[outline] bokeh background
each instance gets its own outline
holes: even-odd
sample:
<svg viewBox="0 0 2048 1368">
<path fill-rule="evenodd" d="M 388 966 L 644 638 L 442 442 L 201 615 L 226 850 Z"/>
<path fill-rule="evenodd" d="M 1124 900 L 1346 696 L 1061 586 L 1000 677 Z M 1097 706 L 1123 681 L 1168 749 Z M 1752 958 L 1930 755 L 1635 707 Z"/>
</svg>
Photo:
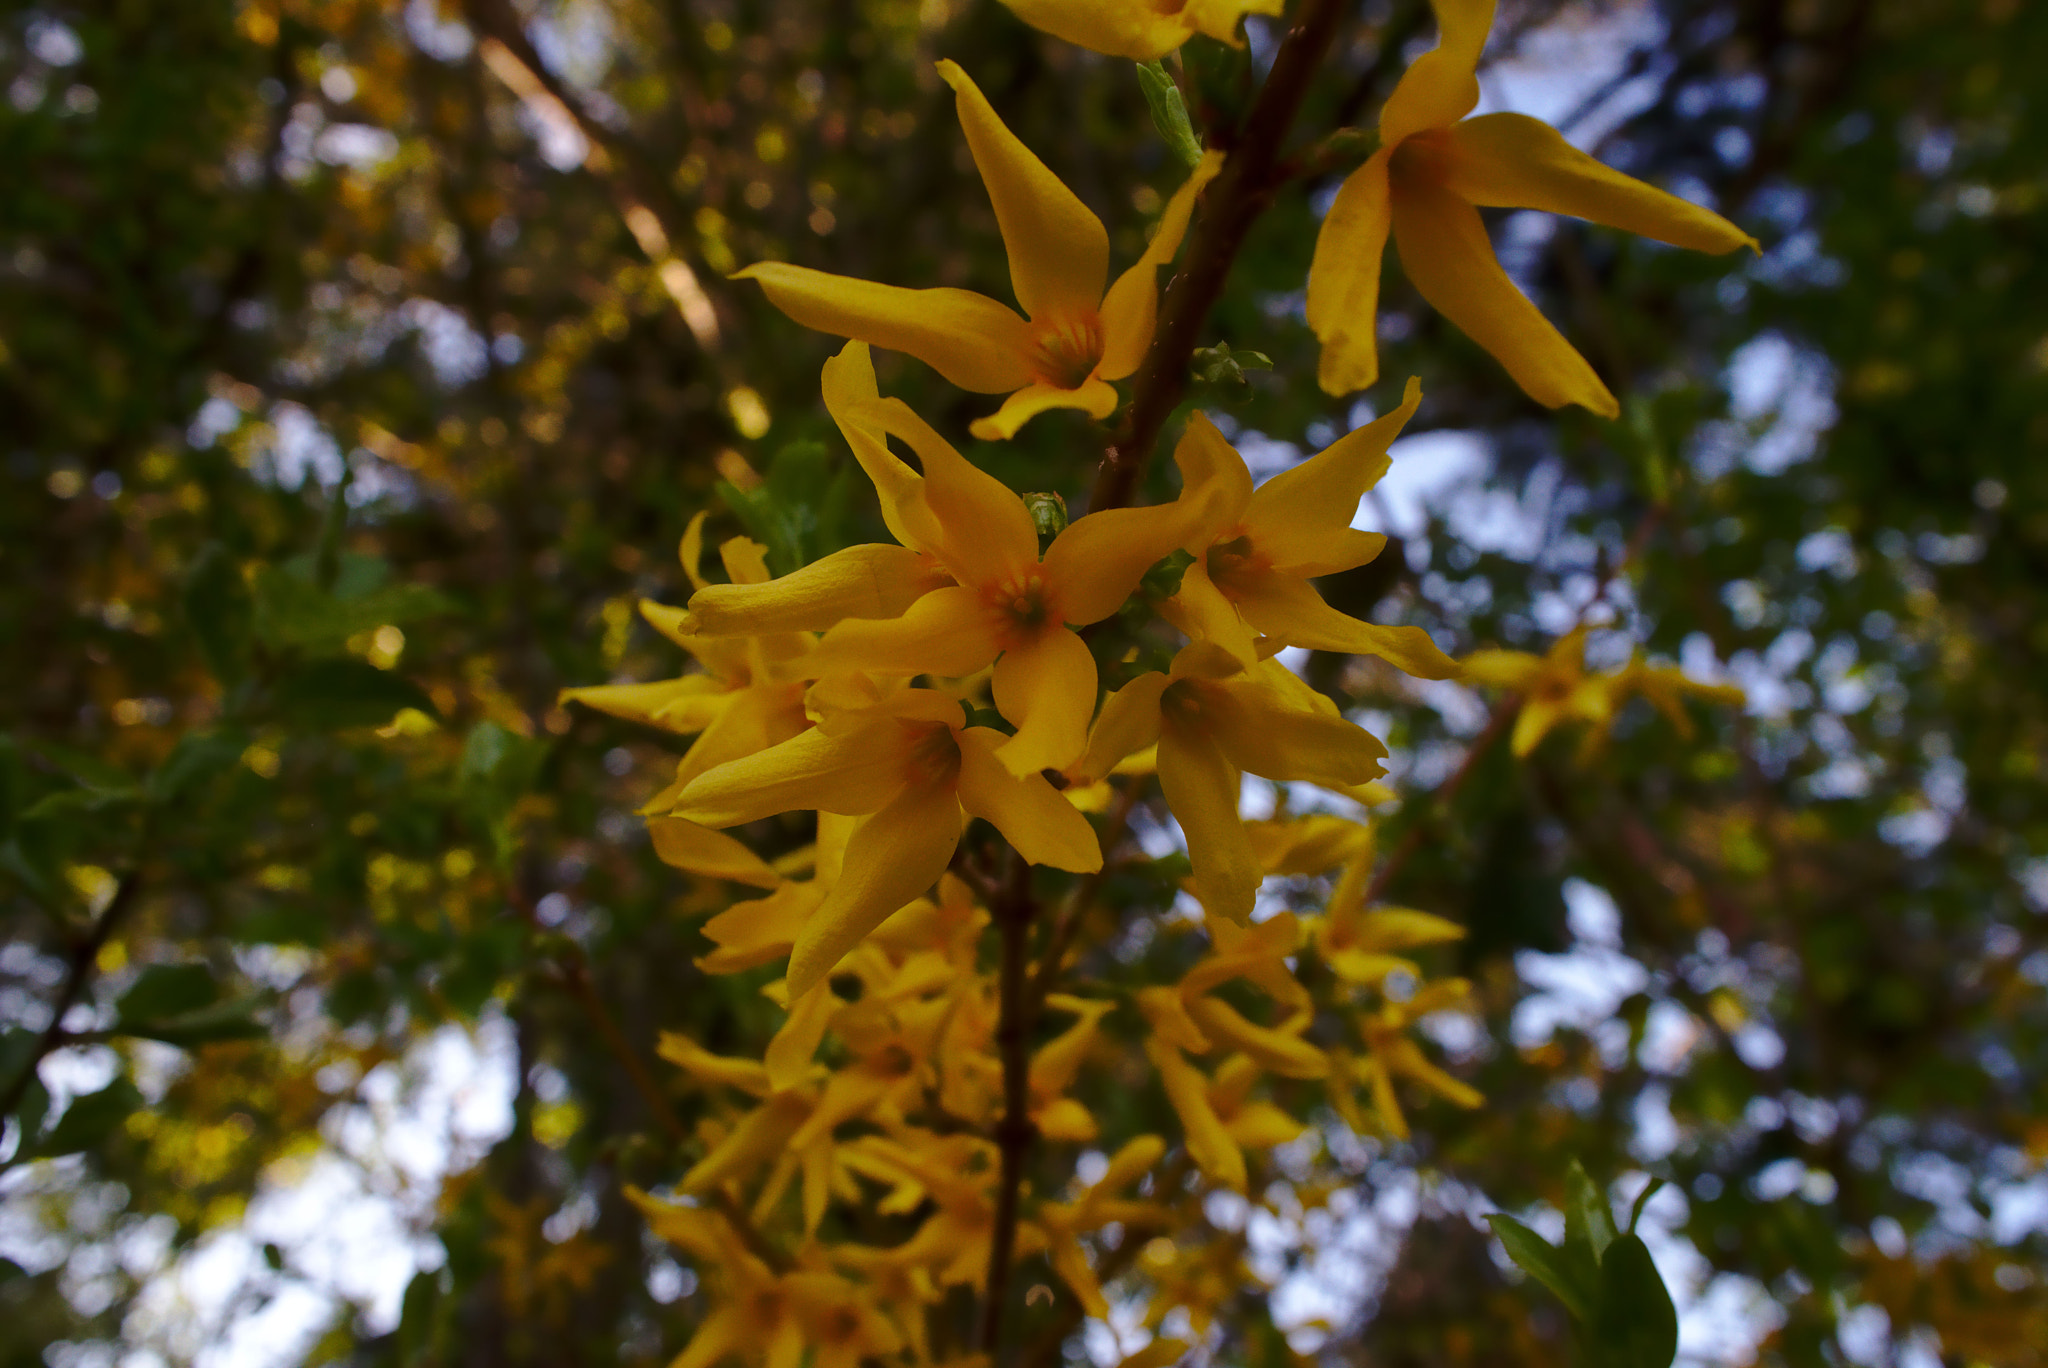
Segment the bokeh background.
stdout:
<svg viewBox="0 0 2048 1368">
<path fill-rule="evenodd" d="M 700 1315 L 695 1274 L 651 1241 L 619 1191 L 680 1172 L 625 1062 L 668 1028 L 732 1049 L 773 1019 L 749 981 L 703 977 L 694 919 L 720 896 L 657 863 L 632 812 L 674 757 L 665 740 L 555 703 L 562 686 L 673 674 L 680 662 L 633 610 L 686 592 L 673 549 L 690 514 L 765 541 L 778 568 L 879 531 L 873 504 L 816 398 L 830 340 L 799 330 L 725 273 L 761 258 L 1003 294 L 1001 245 L 932 61 L 955 58 L 1133 256 L 1180 170 L 1152 128 L 1132 68 L 1037 37 L 992 0 L 89 0 L 8 5 L 0 24 L 0 1059 L 0 1362 L 8 1365 L 665 1363 Z M 1705 259 L 1534 214 L 1496 219 L 1502 258 L 1624 398 L 1621 423 L 1541 411 L 1388 272 L 1381 386 L 1352 400 L 1319 394 L 1301 292 L 1316 219 L 1346 167 L 1340 145 L 1278 198 L 1249 243 L 1206 338 L 1268 353 L 1276 369 L 1194 393 L 1266 474 L 1350 429 L 1419 373 L 1428 398 L 1364 519 L 1396 539 L 1379 562 L 1322 586 L 1344 608 L 1426 626 L 1447 649 L 1544 648 L 1599 595 L 1592 659 L 1619 664 L 1634 643 L 1750 693 L 1689 740 L 1639 707 L 1596 754 L 1562 734 L 1523 764 L 1493 752 L 1450 804 L 1392 810 L 1386 838 L 1429 824 L 1393 895 L 1470 927 L 1437 968 L 1473 977 L 1481 1011 L 1432 1028 L 1484 1109 L 1420 1108 L 1413 1142 L 1331 1135 L 1350 1184 L 1319 1213 L 1247 1232 L 1280 1292 L 1245 1296 L 1238 1332 L 1219 1361 L 1394 1365 L 1562 1362 L 1563 1316 L 1509 1266 L 1478 1217 L 1499 1206 L 1550 1229 L 1574 1157 L 1627 1201 L 1654 1174 L 1653 1249 L 1684 1310 L 1682 1363 L 2030 1365 L 2046 1358 L 2048 791 L 2048 6 L 2006 0 L 1505 0 L 1482 80 L 1487 107 L 1539 114 L 1614 165 L 1727 212 L 1764 242 L 1759 259 Z M 1456 767 L 1490 700 L 1322 655 L 1300 665 L 1394 747 L 1397 787 L 1423 793 Z M 1364 0 L 1301 116 L 1299 143 L 1367 119 L 1433 27 L 1421 0 Z M 977 457 L 1019 486 L 1085 491 L 1103 438 L 1064 413 Z M 1197 125 L 1228 135 L 1270 57 L 1274 30 L 1257 21 L 1244 53 L 1198 40 L 1182 56 Z M 882 382 L 953 436 L 990 405 L 895 357 Z M 56 1012 L 65 1046 L 21 1073 Z M 1115 1336 L 1098 1328 L 1071 1352 L 1114 1360 Z"/>
</svg>

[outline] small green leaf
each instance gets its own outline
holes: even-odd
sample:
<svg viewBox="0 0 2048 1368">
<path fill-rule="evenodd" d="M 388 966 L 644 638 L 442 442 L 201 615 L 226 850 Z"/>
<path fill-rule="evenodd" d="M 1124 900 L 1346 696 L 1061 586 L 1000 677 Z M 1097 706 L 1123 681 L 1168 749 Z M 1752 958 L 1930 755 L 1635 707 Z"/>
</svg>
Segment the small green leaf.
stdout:
<svg viewBox="0 0 2048 1368">
<path fill-rule="evenodd" d="M 21 814 L 23 821 L 35 821 L 64 816 L 88 816 L 142 803 L 146 796 L 142 788 L 126 787 L 118 789 L 79 788 L 62 790 L 45 795 Z"/>
<path fill-rule="evenodd" d="M 48 1158 L 86 1151 L 100 1146 L 127 1117 L 142 1107 L 144 1099 L 129 1080 L 121 1077 L 102 1090 L 75 1098 L 55 1124 L 33 1148 L 33 1157 Z"/>
<path fill-rule="evenodd" d="M 1191 170 L 1200 164 L 1203 155 L 1199 141 L 1195 136 L 1185 103 L 1177 84 L 1158 60 L 1137 63 L 1138 79 L 1156 128 L 1170 149 Z"/>
<path fill-rule="evenodd" d="M 1602 1368 L 1670 1368 L 1677 1352 L 1678 1326 L 1674 1304 L 1643 1241 L 1632 1233 L 1613 1238 L 1601 1263 L 1598 1306 L 1592 1335 L 1595 1351 Z"/>
<path fill-rule="evenodd" d="M 219 998 L 219 987 L 208 965 L 199 963 L 152 964 L 143 970 L 133 985 L 122 995 L 117 1004 L 117 1015 L 122 1024 L 153 1021 L 181 1016 L 213 1004 Z"/>
<path fill-rule="evenodd" d="M 1592 1315 L 1593 1299 L 1597 1268 L 1575 1266 L 1568 1251 L 1553 1246 L 1526 1225 L 1502 1213 L 1490 1213 L 1487 1220 L 1515 1263 L 1556 1295 L 1576 1319 L 1584 1323 Z"/>
<path fill-rule="evenodd" d="M 234 766 L 247 746 L 247 737 L 239 733 L 189 732 L 182 736 L 169 754 L 150 775 L 146 787 L 149 798 L 156 803 L 174 802 Z"/>
<path fill-rule="evenodd" d="M 1596 1262 L 1602 1260 L 1608 1245 L 1617 1237 L 1611 1209 L 1605 1192 L 1593 1182 L 1575 1159 L 1568 1170 L 1566 1199 L 1567 1247 L 1575 1240 L 1586 1241 Z"/>
<path fill-rule="evenodd" d="M 415 708 L 431 716 L 437 712 L 431 700 L 418 686 L 400 676 L 355 659 L 334 659 L 312 662 L 285 676 L 276 687 L 274 701 L 279 715 L 288 722 L 304 726 L 335 729 L 386 724 L 401 708 Z"/>
<path fill-rule="evenodd" d="M 1639 1194 L 1632 1206 L 1626 1233 L 1633 1235 L 1636 1231 L 1640 1217 L 1649 1200 L 1665 1185 L 1665 1179 L 1653 1177 Z"/>
<path fill-rule="evenodd" d="M 188 624 L 211 672 L 229 685 L 240 680 L 247 672 L 255 609 L 247 583 L 233 557 L 219 543 L 208 543 L 197 555 L 186 572 L 181 605 Z"/>
</svg>

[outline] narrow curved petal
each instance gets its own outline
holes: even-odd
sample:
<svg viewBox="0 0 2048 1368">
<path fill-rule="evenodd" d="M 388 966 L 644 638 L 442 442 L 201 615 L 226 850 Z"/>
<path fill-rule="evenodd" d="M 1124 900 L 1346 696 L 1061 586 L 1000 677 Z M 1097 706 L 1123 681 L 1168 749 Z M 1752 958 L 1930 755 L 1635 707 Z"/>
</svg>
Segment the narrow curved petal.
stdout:
<svg viewBox="0 0 2048 1368">
<path fill-rule="evenodd" d="M 1174 451 L 1174 460 L 1181 473 L 1183 484 L 1179 502 L 1190 503 L 1190 515 L 1198 506 L 1203 512 L 1191 518 L 1187 539 L 1181 545 L 1197 555 L 1241 521 L 1253 495 L 1252 479 L 1244 461 L 1204 413 L 1194 413 Z"/>
<path fill-rule="evenodd" d="M 1207 1177 L 1238 1192 L 1245 1191 L 1247 1174 L 1242 1153 L 1228 1135 L 1207 1097 L 1207 1079 L 1186 1060 L 1175 1047 L 1149 1039 L 1144 1048 L 1158 1071 L 1164 1089 L 1182 1122 L 1188 1154 Z"/>
<path fill-rule="evenodd" d="M 1461 662 L 1463 677 L 1470 682 L 1523 691 L 1542 671 L 1545 658 L 1526 652 L 1492 649 L 1471 651 Z"/>
<path fill-rule="evenodd" d="M 1295 1118 L 1270 1102 L 1256 1101 L 1244 1105 L 1231 1115 L 1225 1124 L 1227 1132 L 1233 1141 L 1242 1147 L 1257 1150 L 1269 1149 L 1297 1140 L 1307 1128 L 1307 1123 Z"/>
<path fill-rule="evenodd" d="M 1372 734 L 1342 718 L 1287 706 L 1277 691 L 1257 681 L 1230 681 L 1210 689 L 1204 720 L 1212 739 L 1233 766 L 1275 780 L 1297 780 L 1332 786 L 1351 786 L 1381 776 L 1386 749 Z"/>
<path fill-rule="evenodd" d="M 702 634 L 712 636 L 826 630 L 844 619 L 885 619 L 899 616 L 926 593 L 950 585 L 952 580 L 926 556 L 904 546 L 881 543 L 847 547 L 764 584 L 711 585 L 693 594 L 688 608 Z"/>
<path fill-rule="evenodd" d="M 701 731 L 732 704 L 733 696 L 726 682 L 705 674 L 694 674 L 671 680 L 621 685 L 588 686 L 561 690 L 558 702 L 577 702 L 622 719 L 649 724 L 686 736 Z"/>
<path fill-rule="evenodd" d="M 970 426 L 970 433 L 980 441 L 1010 440 L 1032 417 L 1051 410 L 1070 409 L 1083 411 L 1098 421 L 1106 417 L 1115 409 L 1118 399 L 1115 389 L 1103 380 L 1091 377 L 1076 388 L 1065 388 L 1037 381 L 1009 395 L 995 413 L 976 420 Z"/>
<path fill-rule="evenodd" d="M 858 670 L 904 676 L 928 673 L 949 677 L 970 674 L 991 664 L 1000 650 L 994 617 L 976 590 L 953 585 L 922 595 L 899 617 L 882 619 L 845 619 L 828 631 L 806 662 L 807 672 L 815 674 L 844 670 Z"/>
<path fill-rule="evenodd" d="M 885 431 L 909 444 L 923 467 L 925 500 L 940 528 L 943 540 L 938 553 L 962 584 L 983 584 L 1025 571 L 1038 563 L 1037 533 L 1021 499 L 1001 481 L 972 464 L 902 401 L 890 398 L 863 407 Z"/>
<path fill-rule="evenodd" d="M 1069 776 L 1074 787 L 1099 782 L 1125 758 L 1158 742 L 1161 726 L 1159 697 L 1171 680 L 1166 674 L 1155 672 L 1138 676 L 1106 699 L 1090 733 L 1085 755 Z"/>
<path fill-rule="evenodd" d="M 1255 490 L 1244 518 L 1245 529 L 1276 571 L 1315 575 L 1333 573 L 1365 562 L 1348 559 L 1369 544 L 1373 547 L 1367 559 L 1376 554 L 1385 537 L 1357 532 L 1351 525 L 1361 499 L 1389 469 L 1388 447 L 1420 405 L 1420 381 L 1410 378 L 1399 407 L 1342 438 L 1318 454 L 1274 476 Z"/>
<path fill-rule="evenodd" d="M 1361 621 L 1331 608 L 1305 580 L 1274 575 L 1265 578 L 1254 592 L 1245 595 L 1238 604 L 1246 619 L 1261 633 L 1287 645 L 1348 654 L 1369 654 L 1382 658 L 1409 675 L 1427 679 L 1450 679 L 1459 673 L 1458 663 L 1443 653 L 1423 629 L 1412 626 L 1382 626 Z"/>
<path fill-rule="evenodd" d="M 746 1339 L 740 1310 L 736 1304 L 728 1303 L 712 1311 L 699 1325 L 689 1342 L 671 1363 L 668 1368 L 709 1368 L 726 1358 L 740 1353 Z"/>
<path fill-rule="evenodd" d="M 892 718 L 834 735 L 814 728 L 762 752 L 716 766 L 695 778 L 682 791 L 671 814 L 712 827 L 729 827 L 786 811 L 815 808 L 852 815 L 875 812 L 889 803 L 904 786 L 904 775 L 916 734 Z"/>
<path fill-rule="evenodd" d="M 1525 757 L 1539 745 L 1543 738 L 1564 716 L 1564 708 L 1558 701 L 1546 698 L 1529 698 L 1521 705 L 1511 737 L 1511 751 L 1517 757 Z"/>
<path fill-rule="evenodd" d="M 1018 730 L 1002 749 L 1002 760 L 1015 775 L 1034 775 L 1044 769 L 1062 770 L 1080 758 L 1086 747 L 1090 720 L 1095 710 L 1098 676 L 1093 656 L 1077 634 L 1063 627 L 1056 627 L 1006 651 L 996 663 L 992 683 L 994 705 Z"/>
<path fill-rule="evenodd" d="M 1243 40 L 1238 36 L 1237 29 L 1244 16 L 1251 14 L 1275 16 L 1282 12 L 1285 0 L 1187 0 L 1181 11 L 1181 21 L 1197 31 L 1233 47 L 1243 47 Z"/>
<path fill-rule="evenodd" d="M 1430 0 L 1440 27 L 1439 45 L 1416 60 L 1404 74 L 1380 112 L 1380 132 L 1383 146 L 1390 148 L 1417 132 L 1452 124 L 1470 112 L 1480 100 L 1476 68 L 1494 18 L 1495 0 Z"/>
<path fill-rule="evenodd" d="M 1322 1052 L 1295 1035 L 1252 1023 L 1220 998 L 1201 994 L 1187 1004 L 1190 1015 L 1208 1038 L 1244 1053 L 1268 1071 L 1295 1078 L 1320 1078 L 1329 1075 L 1329 1062 Z"/>
<path fill-rule="evenodd" d="M 1184 569 L 1177 594 L 1160 605 L 1161 615 L 1190 638 L 1211 643 L 1225 650 L 1236 660 L 1247 666 L 1256 662 L 1255 630 L 1232 601 L 1220 591 L 1209 577 L 1204 559 L 1199 558 Z"/>
<path fill-rule="evenodd" d="M 1158 756 L 1159 781 L 1167 802 L 1184 833 L 1198 893 L 1208 910 L 1242 923 L 1248 919 L 1263 875 L 1239 815 L 1241 774 L 1207 733 L 1169 723 L 1162 730 Z"/>
<path fill-rule="evenodd" d="M 1037 773 L 1014 774 L 1001 755 L 1002 734 L 987 728 L 967 728 L 958 733 L 961 755 L 958 801 L 969 813 L 992 823 L 1026 861 L 1083 874 L 1101 869 L 1102 857 L 1099 841 L 1086 818 L 1056 789 Z"/>
<path fill-rule="evenodd" d="M 1757 251 L 1757 241 L 1724 217 L 1612 169 L 1572 145 L 1552 126 L 1522 114 L 1497 113 L 1463 121 L 1442 134 L 1443 156 L 1434 164 L 1445 188 L 1476 205 L 1532 209 L 1580 218 L 1681 247 L 1716 254 L 1747 246 Z"/>
<path fill-rule="evenodd" d="M 1084 515 L 1065 528 L 1048 547 L 1043 558 L 1044 574 L 1063 622 L 1078 626 L 1097 622 L 1115 613 L 1136 590 L 1146 571 L 1184 544 L 1203 507 L 1185 497 L 1172 503 L 1135 508 L 1110 509 Z"/>
<path fill-rule="evenodd" d="M 1383 258 L 1391 222 L 1390 148 L 1382 148 L 1346 179 L 1318 231 L 1307 284 L 1307 320 L 1322 346 L 1318 369 L 1318 383 L 1327 394 L 1342 395 L 1367 387 L 1378 379 L 1377 312 Z"/>
<path fill-rule="evenodd" d="M 1001 303 L 970 291 L 952 288 L 910 289 L 834 275 L 785 263 L 768 262 L 749 266 L 734 276 L 758 280 L 771 303 L 799 324 L 825 333 L 907 353 L 925 362 L 956 386 L 975 392 L 1002 393 L 1030 383 L 1030 339 L 1026 322 Z"/>
<path fill-rule="evenodd" d="M 849 842 L 840 875 L 824 903 L 803 928 L 791 952 L 787 980 L 792 1001 L 801 998 L 824 980 L 841 958 L 889 916 L 931 888 L 943 874 L 957 846 L 961 829 L 960 808 L 952 782 L 906 785 L 894 799 L 857 828 Z"/>
<path fill-rule="evenodd" d="M 1028 25 L 1071 43 L 1105 55 L 1141 61 L 1155 60 L 1179 48 L 1192 33 L 1187 25 L 1176 18 L 1160 14 L 1145 4 L 1112 4 L 1097 0 L 1003 0 L 1004 4 Z"/>
<path fill-rule="evenodd" d="M 1101 222 L 1001 121 L 976 85 L 956 63 L 941 60 L 938 73 L 956 91 L 958 115 L 978 169 L 988 191 L 1008 254 L 1013 288 L 1026 314 L 1034 320 L 1063 313 L 1093 313 L 1100 305 L 1107 277 L 1108 236 Z"/>
<path fill-rule="evenodd" d="M 944 539 L 925 501 L 922 476 L 888 449 L 887 434 L 869 410 L 879 399 L 869 344 L 855 340 L 826 362 L 820 376 L 825 405 L 861 465 L 877 489 L 883 518 L 891 534 L 904 546 L 931 554 L 937 551 Z"/>
<path fill-rule="evenodd" d="M 709 512 L 701 511 L 692 516 L 679 545 L 679 559 L 681 566 L 694 589 L 701 589 L 707 584 L 701 573 L 703 535 L 702 529 Z"/>
<path fill-rule="evenodd" d="M 657 816 L 646 821 L 656 855 L 666 864 L 690 872 L 771 890 L 783 882 L 780 876 L 745 845 L 722 832 L 680 818 Z"/>
<path fill-rule="evenodd" d="M 1100 307 L 1105 349 L 1096 374 L 1106 380 L 1119 380 L 1135 372 L 1151 343 L 1156 323 L 1159 269 L 1172 261 L 1184 238 L 1197 196 L 1222 168 L 1224 153 L 1210 150 L 1164 207 L 1152 238 L 1142 256 L 1112 284 Z"/>
<path fill-rule="evenodd" d="M 1619 404 L 1585 360 L 1518 289 L 1500 267 L 1476 208 L 1421 176 L 1399 178 L 1395 194 L 1394 235 L 1404 270 L 1420 293 L 1437 310 L 1502 363 L 1519 385 L 1540 403 L 1553 408 L 1576 403 L 1611 420 L 1619 415 Z"/>
</svg>

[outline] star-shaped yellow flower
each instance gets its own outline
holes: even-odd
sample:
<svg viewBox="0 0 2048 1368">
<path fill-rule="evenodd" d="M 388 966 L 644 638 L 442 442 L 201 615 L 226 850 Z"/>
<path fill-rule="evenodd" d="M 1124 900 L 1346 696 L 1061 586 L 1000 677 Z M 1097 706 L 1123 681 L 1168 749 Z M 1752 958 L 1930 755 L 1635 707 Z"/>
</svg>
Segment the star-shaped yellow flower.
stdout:
<svg viewBox="0 0 2048 1368">
<path fill-rule="evenodd" d="M 1501 362 L 1529 395 L 1550 408 L 1576 403 L 1611 419 L 1619 414 L 1617 401 L 1588 364 L 1512 283 L 1497 261 L 1476 207 L 1512 207 L 1575 216 L 1686 248 L 1721 254 L 1756 242 L 1725 218 L 1606 167 L 1573 147 L 1554 128 L 1526 116 L 1504 113 L 1466 119 L 1478 100 L 1477 63 L 1494 16 L 1495 0 L 1431 0 L 1440 25 L 1440 44 L 1410 66 L 1380 112 L 1380 149 L 1345 181 L 1319 232 L 1308 283 L 1307 318 L 1324 346 L 1318 376 L 1325 391 L 1340 395 L 1369 385 L 1377 378 L 1376 315 L 1382 255 L 1390 230 L 1408 278 L 1431 305 Z"/>
<path fill-rule="evenodd" d="M 1243 46 L 1236 29 L 1247 14 L 1278 15 L 1285 0 L 1002 0 L 1005 5 L 1031 26 L 1095 52 L 1142 61 L 1155 60 L 1173 51 L 1199 32 L 1232 46 Z"/>
<path fill-rule="evenodd" d="M 1009 395 L 997 413 L 972 425 L 983 440 L 1008 439 L 1033 415 L 1054 408 L 1075 408 L 1104 419 L 1118 402 L 1111 384 L 1136 370 L 1151 342 L 1157 312 L 1157 269 L 1171 261 L 1184 235 L 1196 195 L 1221 167 L 1222 153 L 1211 153 L 1168 202 L 1151 243 L 1137 262 L 1107 288 L 1108 236 L 1102 222 L 1009 131 L 963 69 L 946 60 L 937 69 L 957 93 L 957 109 L 974 159 L 989 192 L 1009 257 L 1012 286 L 1028 320 L 987 296 L 956 288 L 908 289 L 844 277 L 783 263 L 759 263 L 736 274 L 760 281 L 771 302 L 803 326 L 917 356 L 962 389 Z"/>
</svg>

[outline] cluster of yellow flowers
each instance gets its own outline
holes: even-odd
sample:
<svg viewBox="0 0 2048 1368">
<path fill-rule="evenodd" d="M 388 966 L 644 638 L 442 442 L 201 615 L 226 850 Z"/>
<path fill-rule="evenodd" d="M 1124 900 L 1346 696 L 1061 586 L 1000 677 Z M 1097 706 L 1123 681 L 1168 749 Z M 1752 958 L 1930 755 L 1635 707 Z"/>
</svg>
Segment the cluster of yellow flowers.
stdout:
<svg viewBox="0 0 2048 1368">
<path fill-rule="evenodd" d="M 1212 1191 L 1260 1196 L 1266 1152 L 1302 1138 L 1319 1106 L 1356 1132 L 1407 1136 L 1397 1080 L 1464 1107 L 1480 1098 L 1428 1059 L 1412 1027 L 1465 996 L 1463 980 L 1429 982 L 1402 952 L 1460 936 L 1442 917 L 1372 904 L 1371 828 L 1328 812 L 1248 822 L 1240 814 L 1244 774 L 1380 801 L 1383 746 L 1274 658 L 1287 646 L 1376 655 L 1411 675 L 1439 680 L 1460 672 L 1421 629 L 1370 625 L 1328 607 L 1312 581 L 1369 562 L 1386 540 L 1350 525 L 1422 396 L 1411 379 L 1398 408 L 1261 485 L 1209 420 L 1195 413 L 1174 451 L 1182 488 L 1173 503 L 1066 514 L 1053 498 L 1018 494 L 974 465 L 901 401 L 880 396 L 869 347 L 907 351 L 965 389 L 1009 396 L 973 435 L 1003 440 L 1052 407 L 1107 417 L 1153 341 L 1159 282 L 1224 156 L 1209 153 L 1165 207 L 1149 249 L 1111 284 L 1104 226 L 1005 126 L 963 70 L 940 63 L 1002 232 L 1023 314 L 964 289 L 902 289 L 770 262 L 744 270 L 796 321 L 852 340 L 823 368 L 823 401 L 878 496 L 892 543 L 850 547 L 773 578 L 762 546 L 738 537 L 720 547 L 725 583 L 703 577 L 702 514 L 683 538 L 688 607 L 642 606 L 647 619 L 702 667 L 671 681 L 571 689 L 570 699 L 696 739 L 646 812 L 657 851 L 676 867 L 761 890 L 709 919 L 704 971 L 728 975 L 788 961 L 767 993 L 786 1014 L 761 1058 L 721 1056 L 674 1035 L 660 1049 L 705 1095 L 700 1156 L 666 1196 L 637 1195 L 656 1231 L 697 1257 L 713 1307 L 675 1368 L 737 1358 L 778 1368 L 956 1360 L 993 1347 L 1014 1262 L 1040 1257 L 1075 1312 L 1106 1318 L 1105 1280 L 1124 1275 L 1151 1330 L 1200 1338 L 1220 1304 L 1252 1283 L 1241 1237 L 1201 1218 Z M 1536 399 L 1613 412 L 1613 397 L 1499 271 L 1472 205 L 1520 204 L 1574 213 L 1716 251 L 1748 240 L 1720 218 L 1608 171 L 1518 115 L 1468 119 L 1492 0 L 1437 0 L 1443 42 L 1412 67 L 1381 113 L 1381 148 L 1346 184 L 1318 242 L 1307 304 L 1332 392 L 1372 382 L 1378 262 L 1389 230 L 1423 295 L 1498 356 Z M 1061 975 L 1132 930 L 1105 889 L 1152 783 L 1186 838 L 1189 901 L 1147 918 L 1145 957 L 1172 980 L 1061 986 Z M 1154 58 L 1198 31 L 1230 41 L 1244 12 L 1276 13 L 1280 0 L 1005 0 L 1030 23 L 1110 54 Z M 1469 676 L 1526 695 L 1518 752 L 1564 715 L 1602 723 L 1629 689 L 1673 706 L 1684 678 L 1639 665 L 1595 688 L 1554 658 L 1475 656 Z M 1180 1122 L 1180 1135 L 1124 1134 L 1082 1101 L 1156 1083 Z M 813 843 L 770 864 L 726 831 L 791 812 L 816 813 Z M 1252 915 L 1267 877 L 1331 880 L 1320 913 Z M 962 1308 L 986 1284 L 980 1335 L 967 1334 Z M 1170 1363 L 1185 1343 L 1164 1338 L 1143 1364 Z M 1120 643 L 1166 642 L 1155 667 Z M 1002 837 L 963 839 L 973 818 Z"/>
</svg>

